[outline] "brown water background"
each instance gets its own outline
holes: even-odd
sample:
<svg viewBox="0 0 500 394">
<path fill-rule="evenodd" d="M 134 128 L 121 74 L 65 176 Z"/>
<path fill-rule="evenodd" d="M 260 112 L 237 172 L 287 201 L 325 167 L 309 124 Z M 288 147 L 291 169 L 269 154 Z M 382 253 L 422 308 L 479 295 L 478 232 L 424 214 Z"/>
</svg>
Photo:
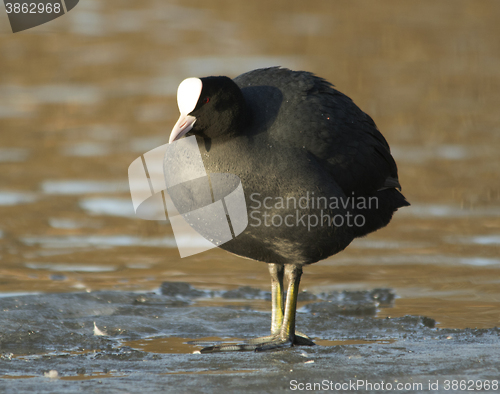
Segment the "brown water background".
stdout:
<svg viewBox="0 0 500 394">
<path fill-rule="evenodd" d="M 4 9 L 0 4 L 0 292 L 3 296 L 22 293 L 90 291 L 102 289 L 143 291 L 157 289 L 163 281 L 186 281 L 200 288 L 227 289 L 247 285 L 269 290 L 269 277 L 265 265 L 213 250 L 181 260 L 176 249 L 167 245 L 173 236 L 169 224 L 134 219 L 127 178 L 127 167 L 136 157 L 168 141 L 168 135 L 178 116 L 175 93 L 179 81 L 190 76 L 225 75 L 233 77 L 254 68 L 276 65 L 311 71 L 331 81 L 372 117 L 389 142 L 398 164 L 403 192 L 413 205 L 397 213 L 390 226 L 355 242 L 343 253 L 306 268 L 301 287 L 311 292 L 392 288 L 398 297 L 393 308 L 382 309 L 377 316 L 425 315 L 436 319 L 442 328 L 487 327 L 500 326 L 500 1 L 442 1 L 242 1 L 82 0 L 70 13 L 44 25 L 12 35 Z M 270 309 L 267 303 L 254 308 Z"/>
</svg>

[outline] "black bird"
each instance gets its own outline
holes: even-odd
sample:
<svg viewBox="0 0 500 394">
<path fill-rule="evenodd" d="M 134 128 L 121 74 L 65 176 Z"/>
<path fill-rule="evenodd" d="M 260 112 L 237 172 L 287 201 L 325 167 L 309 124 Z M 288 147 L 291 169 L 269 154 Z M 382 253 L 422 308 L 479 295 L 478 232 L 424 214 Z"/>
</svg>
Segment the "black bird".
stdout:
<svg viewBox="0 0 500 394">
<path fill-rule="evenodd" d="M 271 274 L 272 292 L 272 318 L 271 335 L 237 344 L 224 344 L 207 347 L 200 352 L 247 350 L 261 351 L 286 346 L 315 344 L 307 337 L 295 331 L 295 319 L 298 290 L 303 267 L 340 252 L 355 238 L 364 236 L 387 225 L 398 208 L 410 205 L 401 193 L 396 164 L 390 152 L 389 146 L 371 118 L 355 105 L 349 97 L 334 89 L 329 82 L 308 72 L 272 67 L 248 72 L 233 79 L 223 76 L 186 79 L 179 85 L 178 102 L 181 115 L 170 136 L 170 144 L 185 135 L 196 137 L 207 173 L 230 173 L 238 176 L 242 183 L 248 210 L 248 225 L 244 232 L 219 247 L 235 254 L 267 263 Z M 287 297 L 284 301 L 284 277 L 288 282 Z"/>
</svg>

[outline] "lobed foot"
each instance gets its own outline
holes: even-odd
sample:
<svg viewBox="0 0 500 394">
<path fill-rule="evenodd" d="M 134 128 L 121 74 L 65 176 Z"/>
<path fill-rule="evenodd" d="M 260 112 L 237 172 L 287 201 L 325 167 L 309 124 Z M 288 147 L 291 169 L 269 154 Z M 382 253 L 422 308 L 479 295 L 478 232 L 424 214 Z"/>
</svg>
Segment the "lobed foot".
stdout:
<svg viewBox="0 0 500 394">
<path fill-rule="evenodd" d="M 223 343 L 205 347 L 198 352 L 203 353 L 214 353 L 221 352 L 244 351 L 249 351 L 260 352 L 272 350 L 277 350 L 294 346 L 312 346 L 316 344 L 305 335 L 295 335 L 293 340 L 288 337 L 284 338 L 279 335 L 281 334 L 272 335 L 253 339 L 240 343 Z"/>
</svg>

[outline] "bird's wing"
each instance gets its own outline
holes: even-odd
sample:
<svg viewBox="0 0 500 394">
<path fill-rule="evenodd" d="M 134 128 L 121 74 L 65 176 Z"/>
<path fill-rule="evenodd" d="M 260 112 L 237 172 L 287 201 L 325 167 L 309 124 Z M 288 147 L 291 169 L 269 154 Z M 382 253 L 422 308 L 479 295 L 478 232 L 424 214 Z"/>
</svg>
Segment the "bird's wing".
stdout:
<svg viewBox="0 0 500 394">
<path fill-rule="evenodd" d="M 330 83 L 309 73 L 301 77 L 309 83 L 294 111 L 298 116 L 306 113 L 307 119 L 300 122 L 305 128 L 309 124 L 311 128 L 302 130 L 300 143 L 321 162 L 346 194 L 371 195 L 377 191 L 388 188 L 394 188 L 401 189 L 398 178 L 397 166 L 392 156 L 387 142 L 376 126 L 371 117 L 354 104 L 350 98 L 334 89 Z"/>
<path fill-rule="evenodd" d="M 287 143 L 296 148 L 305 149 L 311 154 L 315 156 L 347 195 L 371 195 L 377 191 L 389 188 L 401 189 L 398 179 L 397 166 L 390 152 L 389 145 L 371 118 L 355 105 L 349 97 L 334 89 L 330 83 L 308 72 L 290 70 L 278 67 L 255 70 L 239 76 L 234 80 L 242 88 L 250 86 L 275 87 L 281 91 L 282 96 L 279 102 L 266 93 L 266 106 L 278 104 L 277 115 L 269 132 L 273 138 Z M 269 100 L 274 100 L 270 105 Z"/>
</svg>

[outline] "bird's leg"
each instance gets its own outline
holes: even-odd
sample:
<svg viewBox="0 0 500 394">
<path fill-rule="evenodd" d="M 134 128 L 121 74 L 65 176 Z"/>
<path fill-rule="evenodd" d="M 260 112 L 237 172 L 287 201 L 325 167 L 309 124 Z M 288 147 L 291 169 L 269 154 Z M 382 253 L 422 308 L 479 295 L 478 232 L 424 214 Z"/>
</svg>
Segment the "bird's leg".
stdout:
<svg viewBox="0 0 500 394">
<path fill-rule="evenodd" d="M 283 288 L 284 266 L 279 264 L 269 263 L 268 266 L 271 278 L 272 308 L 272 312 L 271 335 L 257 338 L 249 340 L 248 343 L 257 345 L 267 343 L 276 340 L 279 336 L 283 321 L 284 311 L 284 293 Z"/>
<path fill-rule="evenodd" d="M 283 288 L 284 266 L 273 264 L 269 264 L 269 268 L 272 280 L 272 307 L 273 309 L 271 334 L 276 335 L 280 333 L 283 322 L 284 310 L 284 295 Z M 308 336 L 295 330 L 295 339 L 294 344 L 303 345 L 315 345 Z M 302 272 L 301 269 L 296 287 L 297 293 L 298 294 L 299 283 Z M 287 275 L 290 284 L 290 280 L 289 275 Z M 296 303 L 295 308 L 296 310 Z"/>
<path fill-rule="evenodd" d="M 305 345 L 310 346 L 315 344 L 306 336 L 295 332 L 295 318 L 298 292 L 300 280 L 303 268 L 288 264 L 284 270 L 283 266 L 275 265 L 269 265 L 272 281 L 272 292 L 273 306 L 271 335 L 250 340 L 243 343 L 235 344 L 228 343 L 206 347 L 200 350 L 200 353 L 207 353 L 237 351 L 263 351 L 296 345 Z M 283 276 L 285 275 L 288 281 L 288 286 L 287 297 L 283 314 Z"/>
<path fill-rule="evenodd" d="M 275 339 L 268 343 L 261 343 L 263 344 L 254 350 L 258 351 L 262 351 L 276 348 L 284 346 L 303 345 L 310 346 L 315 344 L 308 337 L 303 334 L 297 333 L 295 331 L 296 308 L 300 281 L 302 273 L 302 268 L 294 265 L 287 265 L 285 269 L 285 273 L 288 283 L 287 295 L 283 319 L 280 330 L 277 334 Z"/>
<path fill-rule="evenodd" d="M 284 293 L 283 288 L 284 266 L 279 264 L 269 263 L 268 266 L 271 278 L 272 312 L 271 335 L 257 338 L 247 341 L 251 344 L 261 344 L 276 340 L 279 336 L 283 322 L 284 310 Z"/>
<path fill-rule="evenodd" d="M 283 340 L 289 340 L 293 343 L 295 336 L 295 324 L 297 300 L 300 281 L 302 273 L 302 269 L 303 268 L 291 265 L 287 265 L 286 268 L 285 273 L 288 282 L 288 286 L 285 310 L 283 323 L 280 332 L 280 338 Z"/>
<path fill-rule="evenodd" d="M 283 322 L 284 300 L 283 288 L 284 266 L 276 264 L 268 264 L 269 271 L 271 276 L 272 296 L 272 317 L 271 334 L 274 335 L 279 333 Z"/>
</svg>

